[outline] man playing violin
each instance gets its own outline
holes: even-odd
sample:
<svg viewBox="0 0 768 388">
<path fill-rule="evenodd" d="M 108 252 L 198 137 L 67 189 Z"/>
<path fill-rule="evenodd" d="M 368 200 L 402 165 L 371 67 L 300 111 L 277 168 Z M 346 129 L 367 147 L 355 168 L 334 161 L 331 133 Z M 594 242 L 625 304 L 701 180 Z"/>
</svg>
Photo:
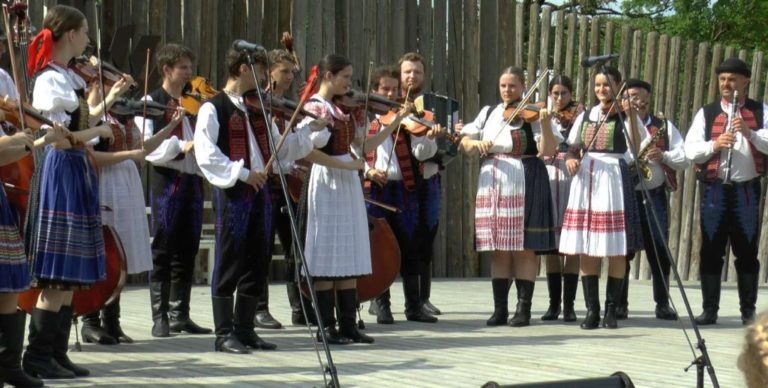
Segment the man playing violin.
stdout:
<svg viewBox="0 0 768 388">
<path fill-rule="evenodd" d="M 168 337 L 171 331 L 178 332 L 185 331 L 191 334 L 208 334 L 212 330 L 201 327 L 191 320 L 189 312 L 194 263 L 198 250 L 202 225 L 203 199 L 202 179 L 193 152 L 193 119 L 186 115 L 172 130 L 170 136 L 161 142 L 157 148 L 146 156 L 146 160 L 152 164 L 150 171 L 150 193 L 153 236 L 152 246 L 153 268 L 150 280 L 150 292 L 153 322 L 152 335 L 156 337 Z M 183 89 L 192 76 L 192 66 L 195 56 L 187 47 L 171 43 L 161 48 L 156 55 L 158 70 L 162 75 L 162 85 L 143 98 L 169 106 L 164 117 L 146 120 L 142 117 L 135 117 L 136 128 L 143 134 L 145 142 L 151 142 L 153 137 L 171 122 L 175 115 L 175 108 L 179 107 Z"/>
<path fill-rule="evenodd" d="M 223 90 L 200 107 L 194 139 L 197 161 L 205 178 L 214 186 L 214 208 L 216 212 L 216 257 L 211 287 L 216 339 L 214 350 L 238 354 L 250 353 L 250 349 L 273 350 L 276 345 L 263 341 L 254 331 L 254 321 L 258 303 L 257 296 L 261 294 L 266 286 L 274 231 L 272 227 L 273 195 L 282 195 L 272 191 L 268 181 L 268 161 L 273 156 L 269 143 L 277 145 L 280 135 L 276 126 L 265 120 L 264 111 L 255 109 L 248 93 L 257 88 L 255 77 L 261 82 L 266 78 L 266 58 L 260 53 L 254 56 L 256 75 L 250 71 L 248 53 L 230 49 L 226 55 L 227 82 Z M 277 154 L 277 161 L 295 160 L 308 155 L 313 148 L 309 135 L 310 129 L 318 130 L 323 128 L 324 122 L 312 122 L 291 132 Z"/>
<path fill-rule="evenodd" d="M 374 136 L 381 131 L 389 134 L 376 149 L 366 155 L 367 162 L 364 177 L 371 181 L 370 198 L 399 208 L 401 212 L 391 212 L 376 206 L 368 205 L 368 212 L 371 216 L 386 218 L 397 239 L 401 254 L 401 274 L 403 278 L 419 276 L 418 260 L 421 242 L 417 238 L 416 229 L 419 216 L 419 198 L 415 191 L 422 176 L 418 173 L 419 163 L 435 155 L 438 147 L 434 139 L 440 128 L 430 130 L 427 136 L 416 137 L 408 134 L 402 127 L 395 132 L 395 127 L 382 125 L 381 117 L 377 116 L 370 124 L 368 136 Z M 390 67 L 383 67 L 376 70 L 371 78 L 370 91 L 393 101 L 397 99 L 400 88 L 399 73 Z M 437 319 L 419 307 L 418 295 L 413 287 L 409 289 L 404 286 L 406 300 L 408 320 L 435 323 Z M 390 293 L 388 289 L 372 302 L 369 312 L 377 316 L 377 322 L 381 324 L 395 323 L 391 311 Z"/>
</svg>

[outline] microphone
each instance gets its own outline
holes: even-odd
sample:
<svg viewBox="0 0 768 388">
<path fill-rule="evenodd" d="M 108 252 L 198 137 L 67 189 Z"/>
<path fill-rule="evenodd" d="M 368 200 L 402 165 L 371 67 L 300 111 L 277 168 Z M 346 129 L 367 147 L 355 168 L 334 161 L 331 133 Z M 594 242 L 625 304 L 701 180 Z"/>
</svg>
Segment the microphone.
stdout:
<svg viewBox="0 0 768 388">
<path fill-rule="evenodd" d="M 233 42 L 232 46 L 235 50 L 240 51 L 246 51 L 251 52 L 258 51 L 262 51 L 266 50 L 260 45 L 253 43 L 251 43 L 241 39 L 238 39 Z"/>
<path fill-rule="evenodd" d="M 607 55 L 595 56 L 591 56 L 586 58 L 581 61 L 581 67 L 591 67 L 597 64 L 602 64 L 606 62 L 619 57 L 619 54 L 605 54 Z"/>
</svg>

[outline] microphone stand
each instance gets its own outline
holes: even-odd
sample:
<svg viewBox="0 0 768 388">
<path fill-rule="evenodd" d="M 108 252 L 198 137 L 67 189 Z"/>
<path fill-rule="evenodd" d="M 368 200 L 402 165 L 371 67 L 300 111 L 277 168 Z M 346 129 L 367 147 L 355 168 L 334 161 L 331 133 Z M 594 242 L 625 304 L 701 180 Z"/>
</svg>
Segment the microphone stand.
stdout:
<svg viewBox="0 0 768 388">
<path fill-rule="evenodd" d="M 662 241 L 657 243 L 654 238 L 654 234 L 651 228 L 651 239 L 653 243 L 653 249 L 657 252 L 659 246 L 663 248 L 669 258 L 677 286 L 681 294 L 686 311 L 697 340 L 696 348 L 698 348 L 701 354 L 697 356 L 681 320 L 681 327 L 689 343 L 694 359 L 690 365 L 684 369 L 686 373 L 691 366 L 696 365 L 697 371 L 697 387 L 704 388 L 704 370 L 706 369 L 714 388 L 720 388 L 719 383 L 705 344 L 705 341 L 695 321 L 692 309 L 677 269 L 677 261 L 672 255 L 664 233 L 659 233 Z M 663 232 L 659 218 L 653 206 L 647 206 L 652 200 L 644 179 L 639 175 L 639 180 L 643 197 L 643 205 L 648 220 L 653 222 L 652 227 Z M 640 171 L 639 162 L 636 158 L 633 141 L 624 121 L 623 113 L 618 108 L 619 121 L 628 144 L 629 153 L 633 158 L 636 167 L 636 171 Z M 607 76 L 605 62 L 601 62 L 599 72 Z M 613 85 L 609 80 L 608 84 L 615 99 L 620 98 L 616 94 Z M 656 254 L 657 265 L 661 268 L 658 254 Z M 663 279 L 665 286 L 668 286 L 667 279 Z M 674 308 L 674 303 L 670 300 Z"/>
<path fill-rule="evenodd" d="M 248 54 L 248 64 L 253 78 L 255 82 L 257 94 L 262 110 L 262 114 L 266 124 L 268 133 L 268 143 L 275 160 L 274 167 L 280 180 L 282 192 L 287 204 L 286 208 L 290 223 L 290 228 L 293 241 L 294 251 L 294 260 L 298 259 L 307 282 L 308 290 L 313 306 L 313 310 L 319 326 L 323 324 L 317 301 L 317 298 L 312 277 L 309 273 L 302 244 L 299 241 L 298 225 L 287 187 L 288 187 L 277 152 L 276 146 L 271 132 L 272 126 L 271 113 L 267 113 L 256 73 L 252 54 Z M 327 340 L 324 330 L 321 329 L 317 331 L 319 332 L 327 365 L 323 367 L 316 341 L 312 341 L 320 363 L 326 387 L 338 388 L 340 385 L 337 372 Z M 306 318 L 307 323 L 307 327 L 311 335 L 311 326 Z M 292 128 L 285 128 L 285 130 L 292 130 Z M 300 298 L 303 306 L 303 298 Z M 307 309 L 302 307 L 303 312 Z"/>
</svg>

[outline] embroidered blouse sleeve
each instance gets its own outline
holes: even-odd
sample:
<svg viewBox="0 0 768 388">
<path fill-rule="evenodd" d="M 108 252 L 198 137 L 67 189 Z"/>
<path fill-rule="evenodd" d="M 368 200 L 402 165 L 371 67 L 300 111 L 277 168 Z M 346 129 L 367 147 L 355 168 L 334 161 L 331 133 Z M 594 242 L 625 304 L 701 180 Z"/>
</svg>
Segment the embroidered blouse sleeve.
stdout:
<svg viewBox="0 0 768 388">
<path fill-rule="evenodd" d="M 571 127 L 568 138 L 566 141 L 569 146 L 574 147 L 580 148 L 582 146 L 581 135 L 581 128 L 584 121 L 586 115 L 590 114 L 591 110 L 586 110 L 578 115 L 574 121 Z"/>
<path fill-rule="evenodd" d="M 213 185 L 222 188 L 228 188 L 234 186 L 238 180 L 246 181 L 250 172 L 244 167 L 244 160 L 233 161 L 228 157 L 218 148 L 217 144 L 220 126 L 217 117 L 215 107 L 210 103 L 204 103 L 201 107 L 198 113 L 194 137 L 195 158 L 205 178 Z"/>
<path fill-rule="evenodd" d="M 473 140 L 477 140 L 481 138 L 486 119 L 489 115 L 488 110 L 492 108 L 489 106 L 484 106 L 480 111 L 476 117 L 472 122 L 465 124 L 460 133 L 464 135 L 468 136 Z"/>
<path fill-rule="evenodd" d="M 332 118 L 329 110 L 325 107 L 324 103 L 317 101 L 309 101 L 303 106 L 307 111 L 316 115 L 320 118 L 328 121 L 328 125 L 332 125 Z M 329 140 L 331 134 L 327 127 L 319 131 L 311 132 L 309 136 L 315 148 L 321 148 L 325 146 Z M 307 124 L 313 119 L 309 117 L 305 117 L 300 124 L 305 125 Z"/>
<path fill-rule="evenodd" d="M 33 107 L 41 111 L 50 120 L 61 123 L 66 126 L 69 124 L 71 118 L 68 112 L 72 112 L 79 107 L 79 102 L 74 88 L 68 81 L 65 75 L 57 71 L 44 71 L 36 78 L 33 93 Z"/>
<path fill-rule="evenodd" d="M 713 154 L 713 141 L 705 141 L 705 121 L 703 109 L 700 109 L 695 116 L 686 136 L 684 144 L 685 155 L 692 163 L 705 163 Z"/>
<path fill-rule="evenodd" d="M 288 134 L 282 147 L 278 152 L 278 157 L 282 164 L 283 168 L 290 167 L 290 162 L 303 158 L 309 154 L 313 148 L 313 144 L 310 138 L 311 130 L 309 124 L 299 124 L 294 132 Z M 272 122 L 271 131 L 271 135 L 275 145 L 277 145 L 281 136 L 278 127 Z M 286 169 L 284 172 L 291 171 Z"/>
<path fill-rule="evenodd" d="M 688 167 L 689 163 L 685 156 L 684 141 L 679 131 L 671 121 L 667 120 L 667 126 L 670 144 L 669 145 L 669 150 L 663 153 L 663 163 L 675 170 L 682 170 Z"/>
</svg>

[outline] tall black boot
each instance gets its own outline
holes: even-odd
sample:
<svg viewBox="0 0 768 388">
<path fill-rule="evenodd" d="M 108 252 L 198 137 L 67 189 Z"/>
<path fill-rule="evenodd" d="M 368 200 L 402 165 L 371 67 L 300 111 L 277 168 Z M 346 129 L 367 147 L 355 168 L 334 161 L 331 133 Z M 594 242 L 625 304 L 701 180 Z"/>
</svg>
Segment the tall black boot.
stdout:
<svg viewBox="0 0 768 388">
<path fill-rule="evenodd" d="M 517 295 L 518 301 L 515 314 L 509 321 L 509 325 L 515 327 L 521 327 L 530 325 L 532 299 L 535 282 L 517 278 L 516 281 Z"/>
<path fill-rule="evenodd" d="M 257 298 L 257 305 L 254 323 L 258 327 L 266 329 L 280 329 L 284 326 L 273 317 L 269 311 L 269 291 L 268 284 L 265 282 L 262 292 Z"/>
<path fill-rule="evenodd" d="M 721 274 L 701 274 L 701 288 L 703 300 L 703 313 L 694 319 L 698 325 L 711 325 L 716 323 L 718 316 L 721 286 Z"/>
<path fill-rule="evenodd" d="M 653 276 L 652 280 L 654 300 L 656 302 L 655 315 L 657 319 L 666 320 L 677 320 L 678 317 L 675 311 L 671 309 L 669 302 L 668 275 L 661 275 L 666 277 L 667 282 L 665 284 L 664 280 L 658 276 Z"/>
<path fill-rule="evenodd" d="M 170 322 L 169 329 L 174 332 L 180 332 L 184 331 L 190 334 L 209 334 L 213 331 L 208 328 L 204 328 L 198 325 L 190 318 L 189 311 L 190 311 L 191 283 L 175 282 L 170 283 L 169 312 L 168 314 Z"/>
<path fill-rule="evenodd" d="M 234 334 L 241 343 L 247 347 L 252 349 L 273 350 L 277 348 L 276 345 L 265 341 L 258 336 L 254 330 L 254 324 L 255 316 L 258 305 L 259 298 L 238 293 L 234 309 L 235 320 L 234 323 Z"/>
<path fill-rule="evenodd" d="M 101 312 L 102 321 L 102 325 L 106 332 L 120 343 L 134 343 L 133 339 L 125 334 L 122 328 L 119 320 L 120 318 L 120 298 L 118 297 L 113 303 L 104 307 Z"/>
<path fill-rule="evenodd" d="M 306 322 L 304 314 L 302 310 L 302 301 L 307 311 L 307 315 L 310 325 L 317 326 L 317 321 L 311 300 L 302 294 L 298 284 L 294 282 L 288 282 L 287 285 L 288 300 L 292 311 L 292 324 L 297 325 L 306 325 Z"/>
<path fill-rule="evenodd" d="M 422 302 L 419 291 L 420 283 L 418 275 L 402 276 L 405 301 L 405 314 L 407 320 L 412 321 L 430 323 L 434 323 L 438 321 L 437 317 L 435 317 L 422 308 Z"/>
<path fill-rule="evenodd" d="M 118 343 L 117 339 L 111 336 L 101 325 L 101 319 L 100 321 L 99 311 L 93 312 L 95 313 L 85 314 L 82 318 L 82 327 L 81 332 L 84 342 L 89 343 L 96 343 L 104 345 L 113 345 Z"/>
<path fill-rule="evenodd" d="M 169 304 L 170 282 L 150 282 L 150 297 L 152 313 L 153 325 L 151 333 L 152 337 L 169 337 L 170 333 L 168 312 L 169 308 Z"/>
<path fill-rule="evenodd" d="M 362 333 L 358 329 L 356 320 L 357 296 L 357 288 L 351 288 L 349 289 L 338 290 L 336 294 L 339 310 L 339 333 L 353 342 L 358 343 L 373 343 L 374 339 Z"/>
<path fill-rule="evenodd" d="M 600 312 L 599 289 L 599 279 L 597 275 L 581 276 L 582 282 L 582 286 L 587 312 L 585 319 L 580 326 L 582 329 L 589 330 L 598 328 L 600 323 Z"/>
<path fill-rule="evenodd" d="M 431 292 L 432 276 L 430 266 L 426 264 L 426 268 L 419 277 L 419 292 L 420 298 L 422 305 L 422 309 L 427 313 L 434 316 L 441 315 L 441 311 L 435 306 L 430 302 Z"/>
<path fill-rule="evenodd" d="M 737 273 L 737 285 L 740 302 L 740 308 L 742 323 L 745 325 L 754 321 L 755 315 L 758 286 L 758 273 Z"/>
<path fill-rule="evenodd" d="M 561 311 L 560 303 L 561 305 L 562 281 L 562 276 L 560 272 L 554 272 L 552 273 L 547 273 L 547 283 L 549 295 L 549 307 L 546 313 L 540 319 L 546 321 L 553 320 L 557 320 Z"/>
<path fill-rule="evenodd" d="M 573 322 L 577 320 L 574 305 L 575 298 L 578 286 L 579 275 L 577 274 L 563 273 L 563 320 L 566 322 Z"/>
<path fill-rule="evenodd" d="M 59 323 L 58 330 L 53 341 L 53 358 L 58 364 L 74 373 L 78 377 L 88 376 L 90 373 L 88 369 L 79 366 L 73 363 L 68 357 L 69 343 L 73 318 L 73 311 L 72 306 L 61 306 L 59 313 Z"/>
<path fill-rule="evenodd" d="M 341 345 L 350 343 L 349 339 L 343 336 L 336 330 L 336 326 L 334 318 L 335 300 L 335 292 L 333 288 L 328 290 L 317 290 L 316 295 L 321 317 L 321 321 L 318 327 L 318 332 L 316 336 L 318 342 L 321 341 L 320 329 L 324 332 L 328 344 Z"/>
<path fill-rule="evenodd" d="M 212 301 L 215 329 L 215 351 L 237 354 L 246 354 L 251 352 L 244 344 L 242 344 L 234 334 L 234 298 L 230 296 L 226 297 L 222 297 L 212 296 Z"/>
<path fill-rule="evenodd" d="M 509 283 L 509 279 L 503 278 L 494 278 L 492 281 L 492 287 L 494 306 L 494 311 L 491 317 L 486 322 L 487 326 L 497 326 L 506 324 L 509 316 L 508 305 Z"/>
<path fill-rule="evenodd" d="M 394 319 L 391 310 L 391 297 L 390 290 L 388 289 L 372 300 L 370 304 L 369 313 L 373 310 L 373 315 L 377 315 L 377 324 L 394 324 Z"/>
<path fill-rule="evenodd" d="M 614 278 L 609 276 L 607 280 L 606 292 L 605 313 L 602 324 L 604 327 L 612 329 L 618 328 L 617 321 L 617 306 L 616 301 L 622 297 L 624 279 L 620 278 Z"/>
<path fill-rule="evenodd" d="M 623 320 L 628 318 L 628 293 L 629 281 L 630 265 L 630 261 L 627 261 L 626 270 L 623 280 L 622 287 L 619 294 L 617 299 L 615 299 L 616 313 L 616 319 Z M 606 304 L 606 311 L 608 307 Z"/>
<path fill-rule="evenodd" d="M 45 386 L 41 380 L 28 375 L 21 369 L 21 355 L 23 347 L 24 329 L 26 314 L 22 310 L 12 314 L 0 314 L 0 381 L 4 382 L 16 387 L 40 387 Z"/>
<path fill-rule="evenodd" d="M 74 373 L 58 364 L 53 358 L 53 346 L 54 338 L 58 333 L 60 324 L 59 317 L 59 312 L 55 312 L 39 309 L 35 306 L 32 311 L 29 329 L 28 342 L 27 349 L 23 356 L 22 365 L 25 372 L 34 377 L 38 377 L 44 379 L 70 379 L 75 377 Z"/>
</svg>

